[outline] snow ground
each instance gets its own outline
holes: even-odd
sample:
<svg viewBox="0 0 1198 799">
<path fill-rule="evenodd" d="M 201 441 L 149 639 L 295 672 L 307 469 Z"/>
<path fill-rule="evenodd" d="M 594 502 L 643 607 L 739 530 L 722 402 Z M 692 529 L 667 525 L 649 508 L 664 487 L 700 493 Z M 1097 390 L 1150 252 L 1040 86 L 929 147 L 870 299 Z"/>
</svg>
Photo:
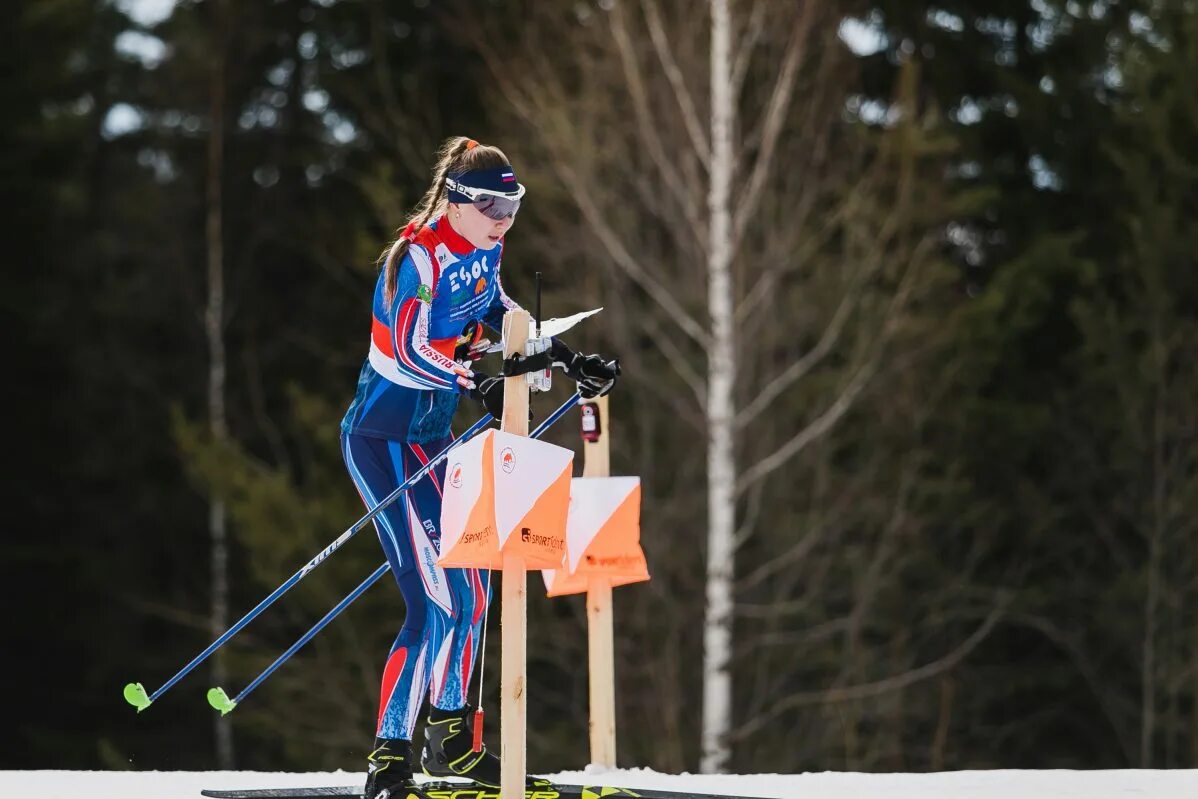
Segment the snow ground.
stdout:
<svg viewBox="0 0 1198 799">
<path fill-rule="evenodd" d="M 590 770 L 550 775 L 562 783 L 600 783 L 621 786 L 709 792 L 783 799 L 1133 799 L 1195 799 L 1198 795 L 1198 770 L 1026 771 L 974 771 L 915 774 L 808 773 L 793 775 L 670 775 L 644 769 Z M 360 773 L 174 772 L 0 771 L 0 798 L 15 799 L 199 799 L 200 788 L 242 788 L 360 784 L 365 776 Z"/>
</svg>

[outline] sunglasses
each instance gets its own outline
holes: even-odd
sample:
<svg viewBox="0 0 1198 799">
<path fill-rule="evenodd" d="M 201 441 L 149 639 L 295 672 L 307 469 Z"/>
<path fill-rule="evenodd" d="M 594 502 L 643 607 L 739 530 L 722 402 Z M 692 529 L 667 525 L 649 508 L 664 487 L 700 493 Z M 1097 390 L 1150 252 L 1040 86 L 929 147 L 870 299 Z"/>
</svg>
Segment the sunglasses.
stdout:
<svg viewBox="0 0 1198 799">
<path fill-rule="evenodd" d="M 506 193 L 467 186 L 451 178 L 446 178 L 446 184 L 449 189 L 467 197 L 478 211 L 489 218 L 498 221 L 515 216 L 521 204 L 521 198 L 525 192 L 525 187 L 518 183 L 516 192 Z"/>
</svg>

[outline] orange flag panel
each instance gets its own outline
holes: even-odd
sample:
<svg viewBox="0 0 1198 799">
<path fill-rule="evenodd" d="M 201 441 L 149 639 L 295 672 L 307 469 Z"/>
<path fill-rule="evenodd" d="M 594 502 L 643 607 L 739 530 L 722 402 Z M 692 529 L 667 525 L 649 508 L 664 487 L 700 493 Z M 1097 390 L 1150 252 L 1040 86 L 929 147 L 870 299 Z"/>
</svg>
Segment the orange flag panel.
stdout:
<svg viewBox="0 0 1198 799">
<path fill-rule="evenodd" d="M 502 431 L 490 430 L 455 450 L 447 470 L 442 512 L 442 550 L 437 562 L 442 567 L 502 568 L 504 553 L 521 554 L 530 570 L 560 564 L 564 553 L 573 455 L 573 451 Z"/>
<path fill-rule="evenodd" d="M 640 540 L 640 509 L 641 491 L 639 478 L 631 477 L 610 478 L 580 478 L 572 481 L 570 511 L 567 531 L 567 557 L 557 568 L 545 571 L 544 576 L 549 595 L 557 596 L 586 591 L 589 578 L 601 577 L 616 586 L 650 579 Z"/>
</svg>

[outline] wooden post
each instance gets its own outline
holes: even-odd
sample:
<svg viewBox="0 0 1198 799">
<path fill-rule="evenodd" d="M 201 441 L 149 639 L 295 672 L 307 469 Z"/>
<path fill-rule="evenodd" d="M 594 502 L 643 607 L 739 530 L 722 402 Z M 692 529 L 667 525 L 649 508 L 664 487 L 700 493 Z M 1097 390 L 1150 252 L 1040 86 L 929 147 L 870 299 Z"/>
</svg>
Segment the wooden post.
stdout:
<svg viewBox="0 0 1198 799">
<path fill-rule="evenodd" d="M 587 596 L 589 655 L 590 732 L 591 763 L 613 769 L 616 765 L 616 746 L 614 676 L 614 638 L 611 581 L 603 576 L 593 576 L 589 579 Z M 610 466 L 608 397 L 596 398 L 600 436 L 596 442 L 584 441 L 584 477 L 610 477 Z"/>
<path fill-rule="evenodd" d="M 527 576 L 523 557 L 504 554 L 503 558 L 501 608 L 501 796 L 505 799 L 523 799 L 526 779 L 526 706 Z M 528 436 L 529 393 L 525 375 L 506 378 L 501 429 L 506 432 Z M 529 334 L 530 316 L 526 310 L 513 310 L 505 314 L 503 326 L 504 357 L 517 352 L 523 355 Z"/>
</svg>

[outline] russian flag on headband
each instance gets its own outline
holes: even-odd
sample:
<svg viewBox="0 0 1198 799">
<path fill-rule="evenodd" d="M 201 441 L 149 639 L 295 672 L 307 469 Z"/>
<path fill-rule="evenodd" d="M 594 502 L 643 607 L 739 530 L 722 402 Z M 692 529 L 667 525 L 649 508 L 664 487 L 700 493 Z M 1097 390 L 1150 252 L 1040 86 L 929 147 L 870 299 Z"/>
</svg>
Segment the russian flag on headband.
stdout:
<svg viewBox="0 0 1198 799">
<path fill-rule="evenodd" d="M 518 190 L 518 182 L 513 168 L 509 164 L 498 167 L 468 171 L 461 173 L 452 173 L 447 176 L 460 184 L 471 188 L 487 190 L 499 193 L 512 194 Z M 469 202 L 468 198 L 450 189 L 448 198 L 452 202 Z"/>
</svg>

